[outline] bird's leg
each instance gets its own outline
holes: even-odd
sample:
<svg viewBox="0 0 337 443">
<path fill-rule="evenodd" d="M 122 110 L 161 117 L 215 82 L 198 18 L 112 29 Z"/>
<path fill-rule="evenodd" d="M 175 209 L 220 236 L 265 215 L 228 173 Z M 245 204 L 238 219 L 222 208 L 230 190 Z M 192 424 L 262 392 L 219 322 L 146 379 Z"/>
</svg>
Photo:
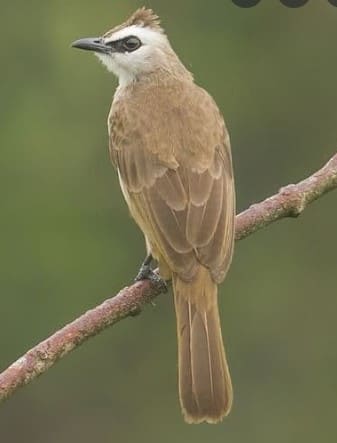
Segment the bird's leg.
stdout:
<svg viewBox="0 0 337 443">
<path fill-rule="evenodd" d="M 165 280 L 160 277 L 158 273 L 153 271 L 151 267 L 151 264 L 153 260 L 153 257 L 151 253 L 146 256 L 146 257 L 143 262 L 135 279 L 136 283 L 138 281 L 145 280 L 145 279 L 149 280 L 157 286 L 159 286 L 162 292 L 167 292 L 168 289 Z"/>
<path fill-rule="evenodd" d="M 153 258 L 151 254 L 148 254 L 142 263 L 138 273 L 135 279 L 135 281 L 138 281 L 150 278 L 153 272 L 151 266 L 151 264 L 153 260 Z"/>
</svg>

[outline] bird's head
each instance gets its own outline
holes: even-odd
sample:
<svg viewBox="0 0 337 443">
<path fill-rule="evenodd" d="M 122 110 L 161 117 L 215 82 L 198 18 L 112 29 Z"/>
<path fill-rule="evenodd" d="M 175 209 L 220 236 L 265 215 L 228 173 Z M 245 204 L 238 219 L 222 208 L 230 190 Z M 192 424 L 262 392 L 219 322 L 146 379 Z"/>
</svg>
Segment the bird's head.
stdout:
<svg viewBox="0 0 337 443">
<path fill-rule="evenodd" d="M 108 69 L 118 76 L 120 84 L 127 84 L 147 74 L 158 70 L 169 71 L 174 64 L 181 64 L 173 51 L 161 25 L 159 18 L 151 9 L 143 8 L 139 9 L 124 23 L 111 29 L 100 37 L 94 38 L 86 38 L 78 40 L 72 43 L 73 47 L 81 49 L 93 51 Z"/>
</svg>

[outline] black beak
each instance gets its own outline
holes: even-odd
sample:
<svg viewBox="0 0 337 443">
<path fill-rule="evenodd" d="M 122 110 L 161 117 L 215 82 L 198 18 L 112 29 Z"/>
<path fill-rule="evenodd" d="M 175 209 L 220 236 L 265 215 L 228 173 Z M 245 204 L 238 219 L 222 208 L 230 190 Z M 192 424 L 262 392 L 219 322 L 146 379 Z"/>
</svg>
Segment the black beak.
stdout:
<svg viewBox="0 0 337 443">
<path fill-rule="evenodd" d="M 111 47 L 105 44 L 102 38 L 84 38 L 74 41 L 71 45 L 72 47 L 101 53 L 107 53 L 111 52 Z"/>
</svg>

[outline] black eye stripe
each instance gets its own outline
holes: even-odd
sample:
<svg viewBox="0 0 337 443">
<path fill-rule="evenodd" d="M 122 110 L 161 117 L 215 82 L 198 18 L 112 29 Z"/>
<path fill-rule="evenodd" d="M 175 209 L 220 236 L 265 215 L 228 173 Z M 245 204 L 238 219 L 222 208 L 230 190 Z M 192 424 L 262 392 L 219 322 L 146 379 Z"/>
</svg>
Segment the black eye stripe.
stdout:
<svg viewBox="0 0 337 443">
<path fill-rule="evenodd" d="M 142 43 L 138 37 L 131 35 L 122 39 L 105 43 L 110 46 L 114 49 L 115 52 L 120 52 L 122 53 L 135 51 L 137 49 L 142 45 Z"/>
</svg>

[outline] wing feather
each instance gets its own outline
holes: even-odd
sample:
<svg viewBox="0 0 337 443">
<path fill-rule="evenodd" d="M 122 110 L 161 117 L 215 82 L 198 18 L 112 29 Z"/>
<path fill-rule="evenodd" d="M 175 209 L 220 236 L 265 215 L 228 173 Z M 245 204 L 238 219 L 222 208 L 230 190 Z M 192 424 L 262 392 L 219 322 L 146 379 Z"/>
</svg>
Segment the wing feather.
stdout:
<svg viewBox="0 0 337 443">
<path fill-rule="evenodd" d="M 197 206 L 190 201 L 189 203 L 186 228 L 186 236 L 190 243 L 196 248 L 202 247 L 208 244 L 213 237 L 219 222 L 222 211 L 223 180 L 220 176 L 220 178 L 212 180 L 212 187 L 208 198 L 202 206 Z"/>
<path fill-rule="evenodd" d="M 170 84 L 162 88 L 153 85 L 154 91 L 134 91 L 123 105 L 112 109 L 110 116 L 110 145 L 111 157 L 118 170 L 123 190 L 132 214 L 144 233 L 155 256 L 183 279 L 191 279 L 200 263 L 209 268 L 215 283 L 223 280 L 232 257 L 234 224 L 235 200 L 229 138 L 222 118 L 214 102 L 204 90 L 190 82 L 181 86 L 181 94 L 177 94 L 177 84 L 175 83 L 170 94 Z M 141 107 L 142 100 L 147 102 L 150 95 L 153 100 L 153 106 Z"/>
<path fill-rule="evenodd" d="M 204 171 L 204 172 L 200 173 L 196 171 L 188 171 L 187 176 L 188 174 L 188 188 L 189 192 L 190 204 L 197 206 L 204 206 L 208 199 L 209 199 L 213 184 L 213 178 L 208 169 Z"/>
<path fill-rule="evenodd" d="M 179 173 L 175 170 L 170 170 L 169 168 L 163 176 L 157 179 L 155 187 L 156 190 L 162 200 L 165 201 L 168 206 L 175 211 L 182 211 L 186 208 L 188 200 L 187 197 L 187 193 L 184 187 L 182 178 Z"/>
</svg>

